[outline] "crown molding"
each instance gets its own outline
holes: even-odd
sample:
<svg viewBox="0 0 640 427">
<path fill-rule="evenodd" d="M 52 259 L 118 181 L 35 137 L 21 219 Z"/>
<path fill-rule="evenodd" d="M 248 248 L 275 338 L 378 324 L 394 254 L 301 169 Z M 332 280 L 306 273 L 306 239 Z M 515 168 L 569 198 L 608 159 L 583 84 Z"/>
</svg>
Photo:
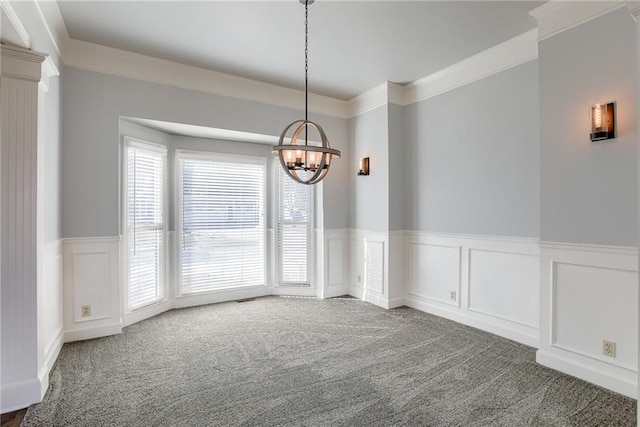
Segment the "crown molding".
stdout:
<svg viewBox="0 0 640 427">
<path fill-rule="evenodd" d="M 49 55 L 47 56 L 42 64 L 42 71 L 40 84 L 42 88 L 45 92 L 48 92 L 50 84 L 50 80 L 52 77 L 59 76 L 60 73 L 56 65 Z"/>
<path fill-rule="evenodd" d="M 508 69 L 536 59 L 538 55 L 538 29 L 533 29 L 520 35 L 485 50 L 450 66 L 403 86 L 392 82 L 386 82 L 371 89 L 355 97 L 348 101 L 349 118 L 365 113 L 382 105 L 389 103 L 404 106 L 419 102 Z"/>
<path fill-rule="evenodd" d="M 407 105 L 405 101 L 405 86 L 391 82 L 387 82 L 388 99 L 389 103 L 402 106 Z"/>
<path fill-rule="evenodd" d="M 70 37 L 56 1 L 34 0 L 47 32 L 65 65 L 85 70 L 239 99 L 256 102 L 302 111 L 304 92 L 297 90 L 149 56 L 74 39 Z M 533 29 L 441 70 L 403 86 L 390 82 L 383 83 L 348 101 L 309 93 L 309 112 L 346 119 L 362 114 L 379 106 L 390 103 L 402 106 L 418 102 L 538 58 L 538 29 Z M 556 4 L 547 7 L 559 8 Z M 2 4 L 9 0 L 0 0 Z"/>
<path fill-rule="evenodd" d="M 353 117 L 367 112 L 384 105 L 393 104 L 401 106 L 407 105 L 405 101 L 405 87 L 399 84 L 387 81 L 355 97 L 348 101 L 348 107 L 349 117 Z"/>
<path fill-rule="evenodd" d="M 31 44 L 30 37 L 26 29 L 20 20 L 17 14 L 13 8 L 9 0 L 0 0 L 0 9 L 4 12 L 12 26 L 16 32 L 22 43 L 24 48 L 31 48 Z"/>
<path fill-rule="evenodd" d="M 628 0 L 624 3 L 626 3 L 629 13 L 633 16 L 637 23 L 640 16 L 640 1 L 638 0 Z"/>
<path fill-rule="evenodd" d="M 529 14 L 536 18 L 538 22 L 539 39 L 540 41 L 553 36 L 587 22 L 612 11 L 625 6 L 625 1 L 560 1 L 552 0 L 530 11 Z"/>
<path fill-rule="evenodd" d="M 55 48 L 57 53 L 62 60 L 63 54 L 71 39 L 58 6 L 57 1 L 41 1 L 35 0 L 34 2 L 47 33 Z"/>
<path fill-rule="evenodd" d="M 465 85 L 535 59 L 538 57 L 538 29 L 533 29 L 490 48 L 450 66 L 425 77 L 414 81 L 405 86 L 405 92 L 404 105 L 419 102 L 442 93 Z"/>
<path fill-rule="evenodd" d="M 74 39 L 70 39 L 68 46 L 64 51 L 63 61 L 68 66 L 86 70 L 192 90 L 299 110 L 303 110 L 304 92 L 245 78 L 170 61 Z M 309 112 L 348 119 L 347 101 L 311 93 L 309 95 Z"/>
</svg>

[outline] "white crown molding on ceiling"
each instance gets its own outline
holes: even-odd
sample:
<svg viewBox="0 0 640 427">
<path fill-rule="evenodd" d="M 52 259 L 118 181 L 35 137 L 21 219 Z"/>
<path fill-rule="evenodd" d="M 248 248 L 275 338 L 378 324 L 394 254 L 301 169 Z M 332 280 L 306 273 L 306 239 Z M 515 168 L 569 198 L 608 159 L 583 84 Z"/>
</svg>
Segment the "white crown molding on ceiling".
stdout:
<svg viewBox="0 0 640 427">
<path fill-rule="evenodd" d="M 385 82 L 349 100 L 348 105 L 349 116 L 353 117 L 367 112 L 390 102 L 388 94 L 388 86 L 390 82 Z"/>
<path fill-rule="evenodd" d="M 45 92 L 48 92 L 50 85 L 50 80 L 52 77 L 59 76 L 60 73 L 56 65 L 50 56 L 46 56 L 46 58 L 42 65 L 42 74 L 40 83 L 42 88 Z"/>
<path fill-rule="evenodd" d="M 630 14 L 634 17 L 637 23 L 640 16 L 640 1 L 636 0 L 634 1 L 626 1 L 627 6 Z"/>
<path fill-rule="evenodd" d="M 46 30 L 60 58 L 64 62 L 63 58 L 65 48 L 68 46 L 71 39 L 58 6 L 57 1 L 41 1 L 35 0 L 34 2 Z"/>
<path fill-rule="evenodd" d="M 364 93 L 357 96 L 348 101 L 348 105 L 351 117 L 367 112 L 387 103 L 391 103 L 403 106 L 419 102 L 432 97 L 500 72 L 538 58 L 538 33 L 536 28 L 524 33 L 420 79 L 414 81 L 404 86 L 389 82 L 377 86 Z"/>
<path fill-rule="evenodd" d="M 66 49 L 63 60 L 66 65 L 81 69 L 187 89 L 299 110 L 304 106 L 304 92 L 232 75 L 196 67 L 78 40 L 71 39 Z M 309 94 L 310 112 L 343 118 L 347 116 L 347 101 L 315 94 Z"/>
<path fill-rule="evenodd" d="M 20 20 L 17 14 L 13 8 L 9 0 L 0 0 L 0 8 L 5 14 L 9 20 L 16 33 L 22 44 L 23 45 L 19 47 L 31 48 L 31 44 L 30 37 L 26 29 Z"/>
<path fill-rule="evenodd" d="M 596 2 L 569 2 L 551 1 L 529 12 L 538 20 L 538 27 L 425 77 L 414 81 L 405 86 L 386 82 L 348 101 L 310 93 L 310 112 L 342 118 L 349 118 L 363 113 L 385 103 L 404 105 L 418 102 L 537 58 L 537 42 L 602 15 L 630 3 L 622 1 Z M 69 35 L 56 1 L 36 1 L 43 22 L 64 63 L 69 66 L 113 75 L 279 106 L 302 111 L 302 91 L 292 89 L 130 52 L 72 39 Z M 18 27 L 22 26 L 14 11 L 13 16 Z M 8 0 L 0 0 L 3 10 Z"/>
<path fill-rule="evenodd" d="M 65 65 L 85 70 L 241 99 L 298 110 L 302 110 L 302 91 L 170 61 L 74 39 L 70 37 L 56 1 L 35 1 L 46 29 Z M 385 103 L 392 103 L 403 106 L 423 100 L 537 58 L 537 29 L 522 34 L 430 75 L 403 86 L 390 82 L 386 82 L 348 101 L 310 93 L 310 112 L 341 118 L 348 118 L 364 113 Z"/>
<path fill-rule="evenodd" d="M 538 20 L 539 41 L 541 41 L 594 19 L 626 5 L 626 1 L 560 1 L 552 0 L 528 12 Z"/>
<path fill-rule="evenodd" d="M 454 89 L 535 59 L 538 57 L 538 29 L 533 29 L 479 53 L 425 77 L 410 83 L 405 87 L 405 94 L 404 105 L 416 103 L 445 92 Z"/>
</svg>

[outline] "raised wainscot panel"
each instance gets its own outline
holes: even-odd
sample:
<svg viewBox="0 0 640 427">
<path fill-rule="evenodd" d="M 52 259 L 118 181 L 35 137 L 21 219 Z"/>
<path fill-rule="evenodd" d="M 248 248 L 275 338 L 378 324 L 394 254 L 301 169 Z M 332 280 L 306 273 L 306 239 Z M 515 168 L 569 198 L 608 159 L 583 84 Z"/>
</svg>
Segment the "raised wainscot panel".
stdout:
<svg viewBox="0 0 640 427">
<path fill-rule="evenodd" d="M 356 286 L 362 287 L 364 284 L 364 242 L 361 240 L 351 239 L 351 264 L 350 283 Z"/>
<path fill-rule="evenodd" d="M 384 242 L 365 240 L 365 289 L 384 294 Z"/>
<path fill-rule="evenodd" d="M 61 241 L 56 241 L 45 245 L 43 252 L 44 256 L 43 267 L 42 308 L 43 312 L 42 327 L 42 332 L 45 355 L 48 355 L 56 344 L 56 340 L 63 329 L 63 281 L 62 245 Z"/>
<path fill-rule="evenodd" d="M 410 277 L 409 294 L 450 305 L 458 306 L 460 298 L 460 276 L 461 246 L 448 246 L 411 242 L 409 251 L 410 261 Z"/>
<path fill-rule="evenodd" d="M 346 241 L 343 239 L 330 239 L 327 241 L 328 279 L 328 286 L 342 285 L 344 283 L 346 259 L 348 259 L 346 251 Z"/>
<path fill-rule="evenodd" d="M 636 370 L 638 351 L 638 277 L 636 272 L 626 270 L 574 264 L 569 263 L 555 262 L 552 287 L 553 312 L 552 331 L 552 345 L 632 370 Z M 616 358 L 603 356 L 603 340 L 616 342 Z"/>
<path fill-rule="evenodd" d="M 469 254 L 468 309 L 472 311 L 538 329 L 539 321 L 539 257 L 530 255 L 486 250 L 470 249 Z"/>
<path fill-rule="evenodd" d="M 104 251 L 91 252 L 73 253 L 73 281 L 74 285 L 73 292 L 73 318 L 74 322 L 90 321 L 109 318 L 112 310 L 111 303 L 111 296 L 112 290 L 110 289 L 111 277 L 111 261 L 110 252 Z M 82 309 L 82 305 L 90 305 L 90 314 L 83 316 Z"/>
</svg>

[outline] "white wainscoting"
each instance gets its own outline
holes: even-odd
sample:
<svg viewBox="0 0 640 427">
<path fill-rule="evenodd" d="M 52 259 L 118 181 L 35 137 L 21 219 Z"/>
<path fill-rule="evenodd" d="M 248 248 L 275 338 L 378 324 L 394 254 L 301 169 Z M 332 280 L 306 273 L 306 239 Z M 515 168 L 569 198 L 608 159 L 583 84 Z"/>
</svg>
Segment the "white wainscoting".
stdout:
<svg viewBox="0 0 640 427">
<path fill-rule="evenodd" d="M 325 229 L 316 241 L 323 242 L 322 247 L 318 247 L 318 253 L 322 253 L 322 257 L 318 258 L 317 271 L 321 273 L 318 282 L 322 284 L 322 290 L 320 294 L 321 298 L 330 298 L 350 294 L 349 278 L 350 252 L 349 241 L 350 231 L 346 229 Z"/>
<path fill-rule="evenodd" d="M 538 347 L 539 252 L 537 239 L 407 232 L 408 285 L 406 302 L 408 306 L 457 321 L 532 346 Z"/>
<path fill-rule="evenodd" d="M 355 297 L 384 308 L 390 308 L 404 304 L 402 299 L 390 300 L 388 287 L 389 281 L 389 233 L 363 230 L 351 230 L 350 237 L 350 255 L 349 294 Z"/>
<path fill-rule="evenodd" d="M 38 333 L 39 362 L 38 377 L 41 383 L 42 395 L 46 392 L 49 382 L 49 373 L 62 347 L 64 340 L 63 303 L 63 269 L 62 240 L 55 240 L 44 245 L 42 250 L 43 264 L 42 284 L 39 288 L 38 303 L 40 312 Z"/>
<path fill-rule="evenodd" d="M 637 398 L 638 328 L 638 253 L 636 248 L 541 242 L 541 304 L 540 309 L 541 323 L 540 346 L 536 357 L 539 363 L 610 389 L 633 398 Z M 603 340 L 616 342 L 616 358 L 603 355 Z"/>
<path fill-rule="evenodd" d="M 64 284 L 64 318 L 65 342 L 100 337 L 120 333 L 122 329 L 120 277 L 120 237 L 94 237 L 92 238 L 65 238 L 63 245 Z M 82 316 L 82 309 L 84 305 L 91 305 L 91 314 L 87 316 Z"/>
<path fill-rule="evenodd" d="M 388 301 L 388 308 L 393 308 L 405 305 L 405 300 L 408 290 L 408 269 L 409 265 L 408 254 L 408 245 L 405 231 L 389 231 L 388 258 L 388 270 L 387 279 Z"/>
</svg>

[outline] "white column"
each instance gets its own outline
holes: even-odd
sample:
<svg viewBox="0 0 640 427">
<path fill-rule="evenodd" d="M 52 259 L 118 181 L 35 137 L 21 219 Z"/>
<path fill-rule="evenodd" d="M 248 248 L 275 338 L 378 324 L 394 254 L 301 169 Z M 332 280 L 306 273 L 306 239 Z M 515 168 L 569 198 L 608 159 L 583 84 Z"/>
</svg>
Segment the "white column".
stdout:
<svg viewBox="0 0 640 427">
<path fill-rule="evenodd" d="M 1 318 L 0 411 L 5 412 L 25 407 L 41 400 L 41 385 L 38 379 L 37 281 L 38 250 L 37 237 L 37 184 L 38 84 L 41 78 L 41 65 L 47 56 L 32 51 L 3 45 L 1 68 L 1 101 L 0 186 L 0 284 Z"/>
</svg>

